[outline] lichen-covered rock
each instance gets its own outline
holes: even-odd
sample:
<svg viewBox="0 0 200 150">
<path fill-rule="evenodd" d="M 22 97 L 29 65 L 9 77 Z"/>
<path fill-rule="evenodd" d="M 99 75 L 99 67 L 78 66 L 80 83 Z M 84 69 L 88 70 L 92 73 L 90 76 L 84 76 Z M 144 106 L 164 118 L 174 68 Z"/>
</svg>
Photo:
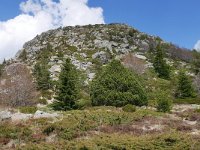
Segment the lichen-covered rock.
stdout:
<svg viewBox="0 0 200 150">
<path fill-rule="evenodd" d="M 55 118 L 59 116 L 57 113 L 49 113 L 38 110 L 37 110 L 34 115 L 33 117 L 34 119 L 43 118 Z"/>
<path fill-rule="evenodd" d="M 0 114 L 0 121 L 3 121 L 11 119 L 12 116 L 10 111 L 1 111 Z"/>
</svg>

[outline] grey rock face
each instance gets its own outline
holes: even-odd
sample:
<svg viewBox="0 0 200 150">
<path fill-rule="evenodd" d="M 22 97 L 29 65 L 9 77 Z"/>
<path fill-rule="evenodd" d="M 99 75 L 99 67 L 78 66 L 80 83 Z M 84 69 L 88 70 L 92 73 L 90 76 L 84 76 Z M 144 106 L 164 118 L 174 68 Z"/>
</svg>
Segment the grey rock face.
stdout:
<svg viewBox="0 0 200 150">
<path fill-rule="evenodd" d="M 109 57 L 107 53 L 103 51 L 99 52 L 98 52 L 92 55 L 92 58 L 95 59 L 99 59 L 100 60 L 102 64 L 106 64 L 110 58 Z"/>
<path fill-rule="evenodd" d="M 41 34 L 37 36 L 32 40 L 24 44 L 23 49 L 25 49 L 28 53 L 31 58 L 37 51 L 41 50 L 47 46 L 49 44 L 53 47 L 53 51 L 61 48 L 66 48 L 67 45 L 75 46 L 80 51 L 84 49 L 89 50 L 101 49 L 102 50 L 107 50 L 111 53 L 119 52 L 121 53 L 125 53 L 132 50 L 132 47 L 138 47 L 145 50 L 149 47 L 148 43 L 148 39 L 151 39 L 151 41 L 155 41 L 155 38 L 152 37 L 142 33 L 142 34 L 136 30 L 133 37 L 129 35 L 129 31 L 133 29 L 133 28 L 123 24 L 111 24 L 107 25 L 79 26 L 73 27 L 69 27 L 59 28 L 54 30 L 50 30 Z M 147 37 L 144 39 L 140 38 L 143 36 Z M 18 57 L 20 52 L 19 52 L 16 57 Z"/>
<path fill-rule="evenodd" d="M 0 121 L 3 121 L 11 119 L 11 115 L 12 117 L 11 112 L 7 111 L 1 111 L 0 114 Z"/>
<path fill-rule="evenodd" d="M 43 118 L 54 118 L 60 116 L 56 113 L 49 113 L 38 110 L 39 111 L 36 111 L 34 115 L 34 119 Z"/>
</svg>

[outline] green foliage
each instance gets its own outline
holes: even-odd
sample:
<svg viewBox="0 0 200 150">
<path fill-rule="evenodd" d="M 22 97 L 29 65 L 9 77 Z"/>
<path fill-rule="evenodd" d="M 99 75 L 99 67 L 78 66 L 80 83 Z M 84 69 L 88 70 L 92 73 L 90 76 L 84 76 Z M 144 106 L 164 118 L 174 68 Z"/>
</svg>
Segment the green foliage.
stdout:
<svg viewBox="0 0 200 150">
<path fill-rule="evenodd" d="M 35 64 L 34 69 L 34 73 L 33 73 L 36 79 L 37 85 L 37 89 L 39 90 L 43 90 L 43 91 L 47 90 L 51 88 L 52 84 L 50 76 L 50 71 L 49 73 L 48 67 L 45 63 L 39 62 Z"/>
<path fill-rule="evenodd" d="M 64 57 L 64 53 L 62 51 L 58 51 L 57 56 L 62 59 Z"/>
<path fill-rule="evenodd" d="M 194 58 L 192 64 L 193 64 L 193 68 L 192 66 L 194 72 L 196 73 L 194 74 L 198 74 L 200 71 L 200 53 L 196 51 L 193 51 L 193 56 Z"/>
<path fill-rule="evenodd" d="M 167 65 L 165 60 L 164 59 L 164 53 L 161 46 L 159 44 L 156 49 L 155 56 L 153 63 L 153 64 L 155 71 L 158 75 L 158 77 L 165 79 L 169 79 L 170 77 L 170 69 L 168 65 Z"/>
<path fill-rule="evenodd" d="M 4 59 L 2 64 L 5 65 L 7 64 L 6 59 Z"/>
<path fill-rule="evenodd" d="M 147 97 L 145 92 L 142 86 L 134 74 L 123 66 L 118 60 L 114 60 L 106 66 L 102 71 L 97 74 L 91 85 L 91 93 L 92 104 L 96 106 L 103 105 L 112 106 L 116 106 L 118 107 L 123 106 L 127 104 L 132 104 L 141 106 L 147 104 Z"/>
<path fill-rule="evenodd" d="M 123 111 L 128 112 L 135 112 L 136 110 L 136 106 L 129 104 L 125 105 L 122 109 Z"/>
<path fill-rule="evenodd" d="M 195 111 L 196 113 L 200 113 L 200 109 L 196 109 Z"/>
<path fill-rule="evenodd" d="M 77 71 L 73 64 L 72 65 L 70 59 L 66 59 L 65 63 L 64 63 L 60 74 L 58 83 L 57 88 L 57 94 L 56 99 L 57 101 L 53 103 L 52 107 L 56 110 L 69 110 L 75 108 L 75 103 L 78 97 L 78 76 Z"/>
<path fill-rule="evenodd" d="M 178 84 L 176 92 L 176 97 L 179 98 L 185 98 L 192 97 L 196 97 L 196 94 L 192 84 L 192 82 L 188 76 L 186 75 L 185 71 L 180 71 L 178 77 Z"/>
<path fill-rule="evenodd" d="M 44 98 L 40 98 L 38 101 L 39 103 L 44 105 L 48 104 L 46 99 Z"/>
<path fill-rule="evenodd" d="M 1 77 L 3 73 L 4 65 L 2 64 L 0 64 L 0 77 Z"/>
<path fill-rule="evenodd" d="M 170 98 L 168 94 L 168 93 L 162 91 L 161 90 L 157 96 L 157 110 L 160 112 L 169 112 L 171 110 L 172 106 L 171 96 Z"/>
<path fill-rule="evenodd" d="M 140 36 L 140 40 L 144 40 L 148 38 L 148 35 L 144 34 L 143 34 L 141 35 Z"/>
<path fill-rule="evenodd" d="M 92 100 L 86 99 L 81 99 L 77 101 L 76 104 L 76 108 L 81 109 L 88 108 L 86 107 L 91 107 L 92 106 L 91 101 Z"/>
<path fill-rule="evenodd" d="M 22 113 L 29 114 L 33 114 L 37 111 L 37 107 L 33 106 L 25 106 L 23 107 L 19 107 L 19 111 Z"/>
<path fill-rule="evenodd" d="M 25 49 L 21 52 L 21 53 L 19 57 L 22 61 L 26 61 L 27 59 L 27 53 Z"/>
<path fill-rule="evenodd" d="M 55 126 L 54 125 L 50 125 L 46 127 L 45 128 L 43 131 L 43 133 L 49 136 L 55 129 Z"/>
<path fill-rule="evenodd" d="M 78 47 L 69 45 L 67 46 L 68 50 L 70 50 L 72 52 L 77 52 L 77 48 Z"/>
<path fill-rule="evenodd" d="M 130 35 L 128 36 L 134 37 L 135 33 L 139 32 L 138 31 L 134 29 L 130 29 L 128 33 Z"/>
<path fill-rule="evenodd" d="M 200 105 L 200 98 L 192 98 L 188 97 L 190 98 L 181 98 L 183 99 L 179 98 L 175 99 L 172 101 L 177 104 L 196 104 Z"/>
<path fill-rule="evenodd" d="M 193 138 L 191 135 L 178 132 L 169 131 L 168 133 L 155 134 L 151 135 L 136 136 L 124 134 L 106 134 L 94 135 L 89 138 L 74 139 L 74 140 L 69 141 L 65 141 L 57 143 L 48 143 L 40 142 L 39 144 L 31 143 L 33 144 L 28 144 L 23 147 L 24 150 L 37 149 L 37 150 L 50 149 L 59 149 L 80 150 L 92 150 L 96 149 L 101 150 L 189 150 L 191 149 L 198 150 L 199 145 L 199 141 L 198 138 Z"/>
</svg>

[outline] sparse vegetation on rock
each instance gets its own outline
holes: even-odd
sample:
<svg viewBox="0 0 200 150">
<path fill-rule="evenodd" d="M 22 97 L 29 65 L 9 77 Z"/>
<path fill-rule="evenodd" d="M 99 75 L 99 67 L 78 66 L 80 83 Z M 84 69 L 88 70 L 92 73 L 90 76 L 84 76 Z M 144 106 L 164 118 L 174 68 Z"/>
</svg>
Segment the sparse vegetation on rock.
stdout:
<svg viewBox="0 0 200 150">
<path fill-rule="evenodd" d="M 200 90 L 199 53 L 195 51 L 191 51 L 166 42 L 160 38 L 142 33 L 132 27 L 122 24 L 110 24 L 108 25 L 91 25 L 59 28 L 45 32 L 37 36 L 32 40 L 24 44 L 23 49 L 17 54 L 16 59 L 6 60 L 0 67 L 0 149 L 117 149 L 167 149 L 195 149 L 200 147 L 200 115 L 199 111 L 200 107 Z M 183 68 L 185 72 L 180 72 Z"/>
</svg>

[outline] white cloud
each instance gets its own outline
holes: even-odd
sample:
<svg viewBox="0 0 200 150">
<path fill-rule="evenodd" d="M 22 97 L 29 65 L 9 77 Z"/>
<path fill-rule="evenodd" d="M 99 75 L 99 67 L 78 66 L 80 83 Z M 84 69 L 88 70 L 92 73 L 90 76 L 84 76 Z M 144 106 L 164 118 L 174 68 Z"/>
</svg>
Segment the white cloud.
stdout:
<svg viewBox="0 0 200 150">
<path fill-rule="evenodd" d="M 87 5 L 88 0 L 60 0 L 59 2 L 55 2 L 52 0 L 28 0 L 21 3 L 20 6 L 22 13 L 14 18 L 3 22 L 0 21 L 0 61 L 6 58 L 10 58 L 14 56 L 18 50 L 22 48 L 23 44 L 27 41 L 30 40 L 40 33 L 60 26 L 64 26 L 71 25 L 71 26 L 78 25 L 95 24 L 99 24 L 104 23 L 103 12 L 102 8 L 98 7 L 99 8 L 92 8 Z"/>
<path fill-rule="evenodd" d="M 194 47 L 194 49 L 195 49 L 200 52 L 200 40 L 198 41 L 197 42 Z"/>
</svg>

